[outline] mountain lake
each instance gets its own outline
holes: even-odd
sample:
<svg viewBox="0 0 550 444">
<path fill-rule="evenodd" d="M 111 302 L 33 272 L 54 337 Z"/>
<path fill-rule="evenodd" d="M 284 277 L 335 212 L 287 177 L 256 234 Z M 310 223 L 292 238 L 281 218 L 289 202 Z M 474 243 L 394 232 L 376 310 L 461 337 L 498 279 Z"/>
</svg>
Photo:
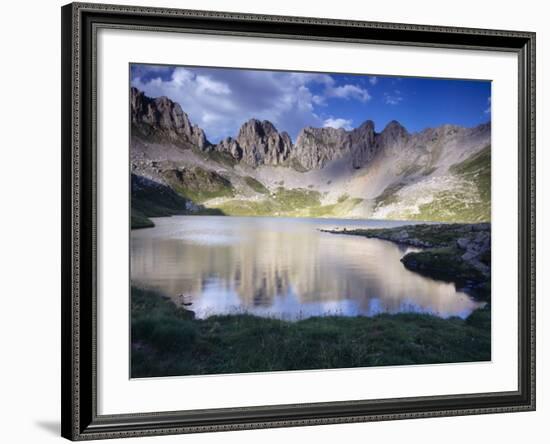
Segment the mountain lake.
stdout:
<svg viewBox="0 0 550 444">
<path fill-rule="evenodd" d="M 383 240 L 321 232 L 320 229 L 382 228 L 413 224 L 418 222 L 367 220 L 258 217 L 195 216 L 152 218 L 156 227 L 131 231 L 131 281 L 134 286 L 160 291 L 179 305 L 195 312 L 196 317 L 203 319 L 212 315 L 244 313 L 293 321 L 314 316 L 371 316 L 381 313 L 415 312 L 432 314 L 444 318 L 455 316 L 464 318 L 483 304 L 456 290 L 454 284 L 432 280 L 406 269 L 399 260 L 408 252 L 419 250 Z"/>
</svg>

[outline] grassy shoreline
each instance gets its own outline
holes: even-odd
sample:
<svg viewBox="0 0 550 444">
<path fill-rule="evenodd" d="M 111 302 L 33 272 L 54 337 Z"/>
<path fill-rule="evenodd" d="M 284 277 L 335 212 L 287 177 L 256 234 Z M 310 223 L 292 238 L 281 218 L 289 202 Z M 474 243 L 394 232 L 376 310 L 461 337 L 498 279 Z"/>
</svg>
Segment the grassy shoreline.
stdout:
<svg viewBox="0 0 550 444">
<path fill-rule="evenodd" d="M 131 312 L 131 374 L 133 378 L 163 376 L 257 372 L 420 364 L 483 361 L 491 360 L 490 312 L 488 308 L 476 310 L 467 319 L 453 318 L 443 319 L 432 315 L 405 313 L 391 315 L 383 314 L 372 317 L 346 317 L 342 316 L 314 317 L 294 322 L 242 314 L 235 315 L 213 316 L 206 319 L 196 319 L 192 311 L 175 305 L 171 300 L 153 291 L 132 287 Z"/>
</svg>

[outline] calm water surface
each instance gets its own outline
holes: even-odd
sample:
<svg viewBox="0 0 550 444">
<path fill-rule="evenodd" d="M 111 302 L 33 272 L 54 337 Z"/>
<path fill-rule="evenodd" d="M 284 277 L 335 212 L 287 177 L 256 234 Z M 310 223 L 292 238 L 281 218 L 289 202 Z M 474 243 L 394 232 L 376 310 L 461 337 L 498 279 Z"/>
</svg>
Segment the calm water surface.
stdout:
<svg viewBox="0 0 550 444">
<path fill-rule="evenodd" d="M 131 231 L 131 277 L 133 285 L 159 290 L 179 304 L 184 304 L 201 319 L 211 315 L 243 312 L 292 320 L 322 315 L 369 316 L 381 313 L 415 312 L 430 313 L 443 317 L 456 316 L 465 317 L 481 305 L 464 293 L 456 291 L 454 285 L 426 278 L 405 269 L 399 258 L 415 249 L 398 246 L 390 242 L 353 236 L 321 233 L 320 228 L 392 227 L 412 222 L 252 217 L 175 216 L 153 219 L 156 227 Z"/>
</svg>

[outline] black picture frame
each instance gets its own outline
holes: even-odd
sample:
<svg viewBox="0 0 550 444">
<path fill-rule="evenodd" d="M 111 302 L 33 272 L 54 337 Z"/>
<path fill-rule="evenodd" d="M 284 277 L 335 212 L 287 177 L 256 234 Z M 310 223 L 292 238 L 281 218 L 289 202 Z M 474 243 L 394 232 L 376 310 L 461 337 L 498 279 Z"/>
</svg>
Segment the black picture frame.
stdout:
<svg viewBox="0 0 550 444">
<path fill-rule="evenodd" d="M 535 410 L 535 33 L 525 32 L 295 17 L 275 16 L 93 4 L 72 3 L 62 7 L 62 79 L 62 277 L 62 437 L 77 440 L 309 425 L 523 411 Z M 145 413 L 102 416 L 97 414 L 96 347 L 96 173 L 95 44 L 96 32 L 99 27 L 217 34 L 346 42 L 512 52 L 517 55 L 519 70 L 519 130 L 518 147 L 519 169 L 519 228 L 518 391 L 371 400 Z"/>
</svg>

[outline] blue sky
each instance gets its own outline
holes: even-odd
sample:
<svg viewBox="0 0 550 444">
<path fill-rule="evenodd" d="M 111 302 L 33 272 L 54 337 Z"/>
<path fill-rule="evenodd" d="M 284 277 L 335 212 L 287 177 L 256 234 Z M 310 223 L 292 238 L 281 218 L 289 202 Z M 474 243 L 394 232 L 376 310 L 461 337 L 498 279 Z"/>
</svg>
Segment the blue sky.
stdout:
<svg viewBox="0 0 550 444">
<path fill-rule="evenodd" d="M 241 69 L 207 68 L 132 64 L 130 70 L 131 84 L 142 90 L 150 97 L 166 96 L 179 103 L 193 123 L 204 129 L 209 140 L 216 143 L 224 137 L 237 135 L 239 127 L 250 118 L 270 120 L 280 131 L 287 131 L 294 142 L 301 129 L 305 126 L 355 128 L 367 120 L 374 120 L 376 131 L 380 132 L 390 120 L 397 120 L 412 133 L 431 127 L 449 124 L 471 127 L 490 121 L 491 81 L 435 79 L 361 75 L 249 70 Z"/>
</svg>

